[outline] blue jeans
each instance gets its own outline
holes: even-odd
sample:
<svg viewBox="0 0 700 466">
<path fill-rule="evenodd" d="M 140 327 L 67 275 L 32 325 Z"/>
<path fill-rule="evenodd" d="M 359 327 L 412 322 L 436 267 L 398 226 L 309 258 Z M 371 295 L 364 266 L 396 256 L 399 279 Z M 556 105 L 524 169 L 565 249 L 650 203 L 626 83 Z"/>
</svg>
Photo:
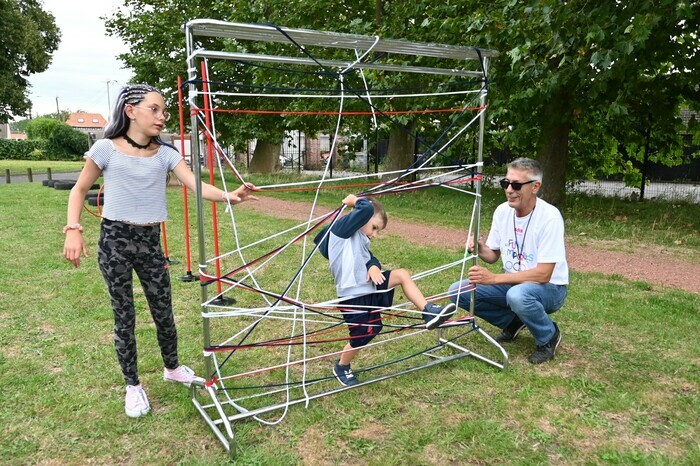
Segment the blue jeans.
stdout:
<svg viewBox="0 0 700 466">
<path fill-rule="evenodd" d="M 535 339 L 537 345 L 544 345 L 552 339 L 555 333 L 555 327 L 549 315 L 562 307 L 567 295 L 567 285 L 539 284 L 530 282 L 514 285 L 477 285 L 475 291 L 475 315 L 484 319 L 493 325 L 502 329 L 507 326 L 517 317 L 526 325 Z M 466 310 L 470 308 L 471 291 L 461 293 L 457 302 L 457 289 L 467 285 L 469 281 L 466 280 L 452 284 L 449 289 L 452 301 L 460 307 Z"/>
</svg>

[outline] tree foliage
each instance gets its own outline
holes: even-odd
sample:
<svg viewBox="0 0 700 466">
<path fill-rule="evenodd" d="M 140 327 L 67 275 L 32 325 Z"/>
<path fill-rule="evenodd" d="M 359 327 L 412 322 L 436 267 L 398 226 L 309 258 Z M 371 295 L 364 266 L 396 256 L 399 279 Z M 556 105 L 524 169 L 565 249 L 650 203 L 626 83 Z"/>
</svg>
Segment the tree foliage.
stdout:
<svg viewBox="0 0 700 466">
<path fill-rule="evenodd" d="M 561 202 L 567 177 L 638 170 L 640 157 L 674 165 L 679 159 L 679 105 L 700 108 L 700 99 L 697 76 L 700 45 L 698 35 L 700 11 L 699 3 L 680 0 L 647 0 L 608 2 L 537 0 L 532 2 L 463 0 L 394 2 L 383 0 L 342 0 L 337 2 L 272 0 L 187 2 L 183 0 L 167 2 L 125 0 L 130 9 L 107 20 L 108 29 L 132 45 L 132 50 L 120 58 L 136 72 L 136 78 L 172 90 L 177 75 L 185 75 L 184 39 L 179 27 L 190 18 L 210 18 L 241 22 L 263 22 L 293 27 L 378 35 L 382 37 L 458 45 L 469 45 L 500 50 L 503 55 L 491 61 L 489 70 L 491 134 L 485 141 L 492 147 L 507 147 L 518 155 L 539 157 L 548 177 L 543 188 L 544 197 L 555 204 Z M 307 125 L 303 130 L 328 129 L 331 125 L 321 119 L 299 119 L 259 116 L 237 117 L 217 119 L 217 129 L 224 137 L 253 137 L 277 144 L 288 124 Z M 291 86 L 288 75 L 272 78 L 273 73 L 263 68 L 254 69 L 228 64 L 212 65 L 210 80 L 247 82 L 254 85 L 264 82 L 282 86 Z M 274 108 L 322 110 L 318 103 L 250 99 L 238 103 L 253 108 L 269 105 Z M 212 40 L 210 48 L 264 52 L 266 45 Z M 381 84 L 389 88 L 395 84 L 431 86 L 431 77 L 400 76 Z M 404 116 L 396 120 L 427 134 L 438 129 Z M 406 102 L 400 110 L 430 106 L 432 102 Z"/>
<path fill-rule="evenodd" d="M 39 73 L 47 69 L 51 61 L 51 55 L 58 47 L 60 40 L 60 32 L 56 25 L 54 16 L 43 10 L 41 2 L 37 0 L 0 0 L 0 83 L 0 123 L 5 123 L 12 119 L 12 115 L 24 115 L 32 107 L 27 95 L 29 84 L 27 80 L 28 75 Z"/>
<path fill-rule="evenodd" d="M 524 155 L 535 155 L 544 163 L 548 178 L 543 188 L 544 196 L 556 204 L 561 201 L 567 174 L 572 175 L 571 167 L 594 167 L 610 157 L 612 147 L 638 145 L 649 129 L 655 135 L 659 160 L 674 164 L 676 148 L 668 145 L 668 141 L 678 138 L 680 103 L 700 106 L 700 97 L 697 78 L 700 43 L 697 35 L 700 12 L 699 3 L 673 0 L 619 2 L 553 1 L 519 2 L 510 0 L 488 3 L 464 1 L 466 8 L 473 8 L 469 17 L 448 18 L 442 14 L 441 32 L 447 34 L 460 30 L 485 45 L 505 52 L 505 56 L 494 61 L 491 74 L 493 84 L 492 115 L 504 143 Z M 623 152 L 615 152 L 615 168 L 620 169 L 630 165 Z M 580 147 L 601 145 L 600 151 L 583 153 Z M 568 164 L 573 148 L 579 148 L 574 163 Z"/>
<path fill-rule="evenodd" d="M 62 122 L 54 117 L 41 117 L 31 120 L 29 120 L 26 126 L 27 137 L 32 140 L 39 139 L 48 140 L 51 134 L 56 127 Z"/>
<path fill-rule="evenodd" d="M 47 157 L 51 160 L 78 160 L 89 148 L 88 136 L 87 134 L 73 128 L 65 123 L 59 122 L 48 137 L 46 149 Z"/>
</svg>

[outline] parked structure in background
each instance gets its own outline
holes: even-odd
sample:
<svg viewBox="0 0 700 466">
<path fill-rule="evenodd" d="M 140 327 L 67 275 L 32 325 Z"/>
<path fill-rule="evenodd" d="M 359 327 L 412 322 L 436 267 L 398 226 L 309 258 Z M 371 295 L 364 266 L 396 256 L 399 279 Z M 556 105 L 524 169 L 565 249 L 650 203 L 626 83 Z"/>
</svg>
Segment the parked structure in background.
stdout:
<svg viewBox="0 0 700 466">
<path fill-rule="evenodd" d="M 27 139 L 26 134 L 22 133 L 12 133 L 11 127 L 9 123 L 0 124 L 0 139 Z"/>
<path fill-rule="evenodd" d="M 71 113 L 66 121 L 66 124 L 88 135 L 89 146 L 91 147 L 95 141 L 102 138 L 104 133 L 104 129 L 107 124 L 106 120 L 100 113 L 75 112 L 77 113 Z"/>
<path fill-rule="evenodd" d="M 107 121 L 101 114 L 95 113 L 78 112 L 71 114 L 66 122 L 70 126 L 86 133 L 101 131 L 105 128 Z"/>
</svg>

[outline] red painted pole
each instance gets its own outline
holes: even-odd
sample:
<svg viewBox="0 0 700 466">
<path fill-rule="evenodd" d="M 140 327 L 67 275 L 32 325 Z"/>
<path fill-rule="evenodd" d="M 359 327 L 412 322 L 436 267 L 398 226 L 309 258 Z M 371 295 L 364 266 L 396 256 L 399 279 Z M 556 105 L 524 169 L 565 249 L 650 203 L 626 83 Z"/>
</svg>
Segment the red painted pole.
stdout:
<svg viewBox="0 0 700 466">
<path fill-rule="evenodd" d="M 213 152 L 213 143 L 211 135 L 211 111 L 209 103 L 209 91 L 207 70 L 205 61 L 202 61 L 201 68 L 203 81 L 204 103 L 207 147 L 207 158 L 209 170 L 209 183 L 215 185 L 214 173 Z M 216 276 L 221 277 L 221 266 L 219 257 L 220 253 L 219 246 L 218 227 L 218 223 L 216 202 L 211 201 L 212 211 L 212 216 L 214 243 L 214 251 L 217 258 L 215 262 L 216 268 Z M 217 290 L 220 295 L 222 291 L 221 282 L 217 280 Z"/>
<path fill-rule="evenodd" d="M 186 276 L 179 278 L 184 281 L 192 281 L 196 279 L 192 274 L 191 259 L 189 219 L 188 197 L 187 188 L 184 184 L 182 185 L 183 191 L 184 227 L 185 235 L 186 261 Z M 181 155 L 185 160 L 185 135 L 184 112 L 182 85 L 182 80 L 180 76 L 178 76 L 178 95 L 179 117 L 180 141 L 180 151 Z"/>
</svg>

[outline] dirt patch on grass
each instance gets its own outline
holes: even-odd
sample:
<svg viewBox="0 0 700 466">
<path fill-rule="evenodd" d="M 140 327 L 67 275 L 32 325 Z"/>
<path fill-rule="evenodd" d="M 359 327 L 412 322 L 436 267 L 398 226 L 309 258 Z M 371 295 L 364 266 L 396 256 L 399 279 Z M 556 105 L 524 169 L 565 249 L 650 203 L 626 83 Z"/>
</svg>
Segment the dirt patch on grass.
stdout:
<svg viewBox="0 0 700 466">
<path fill-rule="evenodd" d="M 298 443 L 298 452 L 304 465 L 314 466 L 321 465 L 330 465 L 334 463 L 327 457 L 323 454 L 329 449 L 324 444 L 324 434 L 319 430 L 315 428 L 310 428 L 305 433 Z"/>
<path fill-rule="evenodd" d="M 646 255 L 634 254 L 597 249 L 576 244 L 569 244 L 566 248 L 570 269 L 581 272 L 597 272 L 605 274 L 618 274 L 628 279 L 648 282 L 652 285 L 676 288 L 700 295 L 700 264 L 679 261 L 657 256 L 650 257 Z M 464 248 L 467 235 L 463 231 L 437 226 L 403 222 L 392 218 L 385 233 L 392 235 L 397 235 L 409 242 L 428 247 L 436 247 L 460 250 Z M 241 204 L 236 208 L 251 209 L 276 217 L 292 219 L 299 221 L 308 220 L 310 204 L 301 202 L 280 200 L 274 198 L 261 196 L 259 201 Z M 329 208 L 318 207 L 315 216 L 330 212 Z"/>
</svg>

